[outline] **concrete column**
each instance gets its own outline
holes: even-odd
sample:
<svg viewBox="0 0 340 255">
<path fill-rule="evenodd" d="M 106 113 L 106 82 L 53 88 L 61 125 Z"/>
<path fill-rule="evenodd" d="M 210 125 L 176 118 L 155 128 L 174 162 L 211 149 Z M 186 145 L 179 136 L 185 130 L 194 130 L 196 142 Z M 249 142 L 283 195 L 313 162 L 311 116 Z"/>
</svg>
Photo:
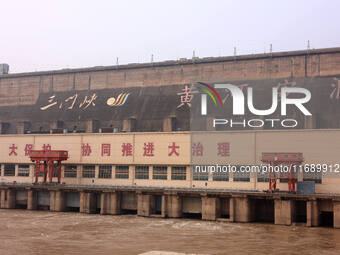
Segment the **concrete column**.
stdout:
<svg viewBox="0 0 340 255">
<path fill-rule="evenodd" d="M 112 215 L 116 215 L 120 214 L 121 210 L 121 204 L 120 206 L 121 201 L 120 197 L 120 193 L 116 192 L 111 193 L 107 193 L 103 192 L 101 195 L 101 209 L 100 214 L 104 215 L 107 214 Z"/>
<path fill-rule="evenodd" d="M 316 124 L 316 120 L 315 116 L 313 119 L 313 116 L 305 116 L 304 123 L 304 128 L 307 129 L 311 129 L 315 128 Z"/>
<path fill-rule="evenodd" d="M 230 222 L 234 222 L 235 220 L 235 200 L 232 196 L 229 201 L 229 220 Z"/>
<path fill-rule="evenodd" d="M 340 228 L 340 201 L 333 201 L 333 213 L 334 221 L 333 219 L 334 224 L 334 228 Z"/>
<path fill-rule="evenodd" d="M 38 200 L 37 196 L 37 192 L 30 189 L 28 190 L 27 191 L 27 209 L 30 210 L 36 210 L 37 208 Z"/>
<path fill-rule="evenodd" d="M 16 194 L 15 190 L 7 189 L 5 190 L 1 190 L 1 209 L 15 209 L 16 203 Z"/>
<path fill-rule="evenodd" d="M 121 213 L 121 197 L 119 192 L 115 192 L 110 194 L 111 210 L 110 214 L 115 215 L 117 215 Z"/>
<path fill-rule="evenodd" d="M 176 195 L 169 195 L 167 200 L 168 217 L 174 218 L 178 218 L 182 217 L 182 199 L 180 196 Z"/>
<path fill-rule="evenodd" d="M 127 132 L 133 132 L 135 129 L 136 119 L 134 118 L 130 118 L 128 119 L 124 119 L 123 122 L 123 126 L 122 131 Z"/>
<path fill-rule="evenodd" d="M 55 205 L 56 191 L 52 190 L 48 191 L 50 192 L 50 211 L 56 211 L 55 209 Z"/>
<path fill-rule="evenodd" d="M 306 226 L 309 227 L 315 227 L 319 226 L 320 222 L 320 214 L 318 206 L 317 200 L 310 200 L 312 201 L 307 201 L 306 205 L 307 207 L 307 222 Z"/>
<path fill-rule="evenodd" d="M 291 225 L 292 223 L 293 203 L 293 201 L 291 200 L 286 200 L 276 199 L 275 198 L 274 203 L 275 212 L 274 210 L 275 221 L 274 219 L 275 224 L 282 225 Z"/>
<path fill-rule="evenodd" d="M 140 216 L 150 216 L 151 212 L 151 195 L 144 194 L 140 193 L 138 193 L 137 196 L 138 200 L 137 201 L 137 215 Z"/>
<path fill-rule="evenodd" d="M 65 194 L 63 191 L 56 190 L 58 191 L 51 190 L 50 193 L 50 211 L 65 211 L 66 207 L 66 203 Z"/>
<path fill-rule="evenodd" d="M 253 218 L 250 201 L 248 197 L 244 196 L 234 196 L 234 221 L 237 222 L 250 222 Z"/>
<path fill-rule="evenodd" d="M 101 197 L 100 201 L 101 205 L 100 214 L 103 215 L 109 214 L 109 207 L 110 207 L 108 199 L 109 193 L 107 193 L 103 192 L 102 194 L 101 192 Z"/>
<path fill-rule="evenodd" d="M 167 200 L 168 200 L 166 195 L 162 195 L 162 206 L 161 211 L 162 209 L 161 214 L 161 216 L 165 218 L 165 216 L 166 218 L 168 214 L 167 205 Z"/>
<path fill-rule="evenodd" d="M 31 125 L 30 122 L 23 121 L 25 122 L 18 122 L 17 125 L 17 134 L 25 134 L 29 129 Z"/>
<path fill-rule="evenodd" d="M 55 207 L 56 211 L 65 211 L 66 207 L 66 203 L 65 194 L 63 191 L 58 191 L 60 190 L 56 191 L 56 202 Z"/>
<path fill-rule="evenodd" d="M 5 201 L 6 193 L 5 195 L 6 190 L 1 190 L 1 196 L 0 207 L 1 209 L 5 209 L 6 208 L 5 205 Z"/>
<path fill-rule="evenodd" d="M 215 197 L 210 197 L 205 196 L 201 197 L 202 201 L 202 219 L 205 220 L 215 220 L 220 217 L 220 199 Z"/>
<path fill-rule="evenodd" d="M 80 208 L 79 208 L 81 213 L 95 213 L 97 208 L 96 194 L 94 193 L 84 192 L 80 192 Z"/>
<path fill-rule="evenodd" d="M 177 120 L 175 115 L 171 116 L 170 116 L 164 119 L 163 120 L 163 132 L 167 132 L 176 131 L 177 127 Z"/>
<path fill-rule="evenodd" d="M 16 191 L 14 190 L 9 189 L 7 192 L 7 208 L 10 209 L 15 209 L 16 205 Z"/>
<path fill-rule="evenodd" d="M 97 120 L 88 120 L 86 124 L 86 132 L 89 133 L 94 133 L 98 132 L 100 125 L 99 121 Z"/>
<path fill-rule="evenodd" d="M 170 132 L 172 131 L 171 118 L 167 118 L 163 119 L 163 132 Z"/>
</svg>

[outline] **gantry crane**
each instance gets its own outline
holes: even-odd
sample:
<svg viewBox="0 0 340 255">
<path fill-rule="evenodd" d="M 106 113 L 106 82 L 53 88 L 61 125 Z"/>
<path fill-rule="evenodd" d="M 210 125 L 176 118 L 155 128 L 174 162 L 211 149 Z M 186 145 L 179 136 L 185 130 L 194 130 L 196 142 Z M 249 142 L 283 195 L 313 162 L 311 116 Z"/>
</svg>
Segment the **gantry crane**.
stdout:
<svg viewBox="0 0 340 255">
<path fill-rule="evenodd" d="M 35 183 L 39 182 L 38 181 L 38 177 L 40 172 L 44 173 L 43 180 L 45 184 L 47 179 L 47 173 L 49 176 L 49 180 L 50 184 L 52 182 L 54 166 L 54 163 L 56 160 L 57 164 L 57 173 L 58 183 L 62 182 L 61 181 L 61 161 L 67 160 L 68 158 L 68 151 L 58 150 L 32 150 L 29 154 L 31 161 L 34 162 L 35 160 Z"/>
<path fill-rule="evenodd" d="M 261 161 L 264 163 L 269 164 L 272 168 L 269 167 L 269 192 L 276 192 L 277 180 L 279 179 L 288 180 L 288 192 L 296 192 L 296 170 L 299 169 L 293 166 L 301 165 L 303 161 L 303 153 L 287 153 L 263 152 Z M 282 166 L 280 165 L 288 167 L 288 173 L 283 176 L 283 172 L 279 171 L 279 172 L 274 170 L 274 166 Z"/>
</svg>

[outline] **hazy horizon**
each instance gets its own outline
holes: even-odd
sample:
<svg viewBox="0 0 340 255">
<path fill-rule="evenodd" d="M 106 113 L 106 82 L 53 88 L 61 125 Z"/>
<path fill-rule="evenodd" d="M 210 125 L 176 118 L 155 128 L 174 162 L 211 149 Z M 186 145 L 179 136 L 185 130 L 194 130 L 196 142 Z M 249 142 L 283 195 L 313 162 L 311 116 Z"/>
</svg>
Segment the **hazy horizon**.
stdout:
<svg viewBox="0 0 340 255">
<path fill-rule="evenodd" d="M 327 48 L 340 46 L 340 23 L 337 19 L 340 2 L 336 1 L 250 1 L 177 1 L 104 1 L 82 1 L 76 0 L 44 1 L 40 0 L 26 1 L 13 0 L 9 2 L 0 1 L 3 24 L 0 37 L 0 63 L 9 63 L 11 73 L 50 70 L 69 68 L 116 65 L 117 56 L 120 64 L 151 62 L 151 54 L 155 62 L 192 57 L 194 50 L 197 57 L 233 56 L 235 46 L 237 55 L 252 54 L 269 52 L 271 43 L 273 52 L 301 50 L 307 49 L 307 41 L 310 40 L 310 48 Z"/>
</svg>

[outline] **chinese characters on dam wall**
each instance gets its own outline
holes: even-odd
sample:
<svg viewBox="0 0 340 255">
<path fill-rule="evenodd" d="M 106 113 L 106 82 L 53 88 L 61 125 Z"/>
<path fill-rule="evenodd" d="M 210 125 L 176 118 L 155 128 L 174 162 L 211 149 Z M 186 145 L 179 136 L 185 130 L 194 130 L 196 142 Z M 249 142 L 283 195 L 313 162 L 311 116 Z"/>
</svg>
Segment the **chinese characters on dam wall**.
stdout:
<svg viewBox="0 0 340 255">
<path fill-rule="evenodd" d="M 201 116 L 201 95 L 208 94 L 207 106 L 210 116 L 215 118 L 232 119 L 233 97 L 228 89 L 216 89 L 218 97 L 213 94 L 208 96 L 209 89 L 203 90 L 198 82 L 191 84 L 153 87 L 133 87 L 125 88 L 75 91 L 66 91 L 47 93 L 40 93 L 34 104 L 11 106 L 0 106 L 0 121 L 5 122 L 11 121 L 16 122 L 24 121 L 29 122 L 31 131 L 39 130 L 40 125 L 49 131 L 49 123 L 56 121 L 64 122 L 64 128 L 71 128 L 75 126 L 81 129 L 85 130 L 86 121 L 97 120 L 101 122 L 101 127 L 117 126 L 121 130 L 122 122 L 130 118 L 135 120 L 135 131 L 162 131 L 163 119 L 170 118 L 176 118 L 176 129 L 169 131 L 202 130 L 206 130 L 206 117 Z M 256 109 L 268 109 L 272 102 L 271 88 L 277 88 L 278 94 L 278 105 L 277 110 L 267 117 L 278 120 L 280 109 L 280 94 L 283 88 L 304 88 L 309 90 L 311 94 L 311 100 L 305 105 L 312 114 L 313 122 L 309 128 L 340 128 L 340 77 L 321 77 L 315 78 L 279 79 L 224 81 L 223 83 L 236 85 L 244 94 L 251 87 L 253 91 L 253 104 Z M 294 106 L 287 106 L 287 118 L 296 119 L 298 124 L 295 128 L 305 128 L 305 119 Z M 247 110 L 244 115 L 251 120 L 255 115 Z M 263 128 L 285 128 L 281 126 L 273 127 L 267 125 Z M 287 93 L 288 97 L 295 98 L 294 93 Z M 215 83 L 205 83 L 213 87 Z M 237 126 L 227 129 L 240 129 Z"/>
<path fill-rule="evenodd" d="M 320 100 L 320 95 L 328 94 L 328 99 L 332 101 L 338 101 L 340 97 L 340 78 L 334 77 L 328 79 L 324 78 L 308 79 L 293 79 L 253 81 L 244 81 L 248 83 L 236 82 L 236 85 L 242 92 L 251 87 L 252 86 L 257 95 L 270 91 L 270 86 L 277 89 L 279 98 L 277 99 L 280 101 L 281 88 L 297 87 L 297 82 L 299 82 L 299 87 L 303 87 L 313 91 L 315 96 Z M 77 92 L 61 97 L 57 99 L 56 94 L 49 96 L 45 105 L 40 106 L 40 110 L 45 111 L 52 107 L 56 107 L 62 110 L 70 110 L 80 108 L 86 109 L 89 107 L 95 107 L 98 96 L 96 92 L 85 95 L 81 98 Z M 191 103 L 194 98 L 194 95 L 207 91 L 200 88 L 200 82 L 182 86 L 175 86 L 169 87 L 169 91 L 173 90 L 173 93 L 164 96 L 174 97 L 177 94 L 177 102 L 173 102 L 180 108 L 186 106 L 191 108 Z M 130 93 L 121 92 L 116 97 L 105 95 L 104 105 L 113 106 L 123 106 L 131 93 L 136 94 L 133 88 L 132 88 Z M 227 100 L 232 100 L 231 90 L 224 88 L 218 90 L 217 98 L 221 99 L 221 104 L 226 104 Z M 266 98 L 260 97 L 257 103 L 269 103 L 273 100 L 270 97 Z M 158 97 L 162 96 L 162 93 L 146 93 L 150 96 Z M 139 90 L 139 96 L 143 97 L 143 92 Z M 268 99 L 268 102 L 264 102 L 263 99 Z M 212 95 L 212 100 L 217 103 Z M 228 81 L 227 81 L 224 83 L 233 83 Z M 147 87 L 144 91 L 147 92 Z M 46 95 L 42 96 L 46 98 Z"/>
<path fill-rule="evenodd" d="M 117 154 L 117 150 L 113 151 L 111 149 L 111 143 L 104 143 L 97 145 L 86 143 L 82 143 L 80 146 L 81 156 L 86 157 L 91 156 L 92 150 L 96 150 L 100 151 L 101 157 L 108 156 L 115 156 L 128 157 L 133 156 L 133 143 L 121 143 L 120 155 L 112 155 L 112 152 Z M 9 151 L 8 156 L 10 157 L 14 157 L 18 156 L 18 151 L 23 150 L 25 156 L 29 156 L 31 151 L 35 149 L 34 144 L 24 144 L 20 145 L 13 143 L 8 146 Z M 230 156 L 230 142 L 217 142 L 216 144 L 217 156 L 225 157 Z M 156 147 L 161 145 L 155 145 L 155 142 L 151 141 L 147 142 L 144 142 L 142 154 L 143 157 L 153 157 L 155 156 L 154 152 L 157 148 Z M 200 142 L 194 142 L 191 147 L 192 156 L 197 157 L 202 157 L 204 154 L 204 145 Z M 173 156 L 180 156 L 180 146 L 175 143 L 177 142 L 169 142 L 167 155 L 170 157 Z M 53 146 L 50 144 L 43 144 L 40 148 L 44 151 L 51 151 Z"/>
<path fill-rule="evenodd" d="M 340 48 L 322 49 L 229 57 L 186 59 L 178 61 L 168 61 L 157 63 L 133 64 L 118 66 L 98 67 L 17 74 L 0 75 L 0 134 L 48 133 L 52 130 L 59 129 L 69 132 L 99 132 L 99 128 L 107 132 L 114 130 L 120 132 L 152 132 L 193 130 L 193 126 L 198 130 L 216 130 L 209 127 L 210 118 L 230 120 L 234 97 L 228 90 L 216 89 L 218 96 L 206 86 L 198 87 L 196 83 L 201 82 L 213 87 L 222 83 L 236 85 L 245 96 L 249 88 L 253 88 L 254 107 L 260 110 L 269 108 L 271 101 L 271 88 L 278 88 L 278 101 L 283 87 L 294 88 L 298 87 L 308 89 L 313 97 L 305 106 L 313 115 L 307 119 L 292 107 L 287 108 L 287 118 L 295 119 L 299 124 L 294 128 L 340 128 L 339 100 L 340 96 L 340 61 Z M 201 98 L 207 98 L 207 109 L 210 116 L 200 116 Z M 247 109 L 244 116 L 247 120 L 255 117 Z M 277 119 L 278 111 L 267 117 Z M 261 129 L 272 129 L 269 122 Z M 240 128 L 228 126 L 227 130 Z M 253 129 L 254 123 L 246 129 Z M 273 128 L 286 128 L 281 126 Z M 220 126 L 217 130 L 225 128 Z"/>
</svg>

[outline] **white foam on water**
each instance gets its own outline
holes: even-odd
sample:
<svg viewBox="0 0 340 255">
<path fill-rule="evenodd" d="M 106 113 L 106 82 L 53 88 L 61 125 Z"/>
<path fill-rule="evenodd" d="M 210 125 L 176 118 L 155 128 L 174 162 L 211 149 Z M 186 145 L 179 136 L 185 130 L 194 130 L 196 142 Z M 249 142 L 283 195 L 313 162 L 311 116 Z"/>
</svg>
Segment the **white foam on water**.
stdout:
<svg viewBox="0 0 340 255">
<path fill-rule="evenodd" d="M 186 223 L 184 220 L 183 222 L 179 222 L 175 223 L 172 227 L 176 229 L 179 229 L 184 227 L 188 225 L 190 222 L 186 221 Z"/>
</svg>

